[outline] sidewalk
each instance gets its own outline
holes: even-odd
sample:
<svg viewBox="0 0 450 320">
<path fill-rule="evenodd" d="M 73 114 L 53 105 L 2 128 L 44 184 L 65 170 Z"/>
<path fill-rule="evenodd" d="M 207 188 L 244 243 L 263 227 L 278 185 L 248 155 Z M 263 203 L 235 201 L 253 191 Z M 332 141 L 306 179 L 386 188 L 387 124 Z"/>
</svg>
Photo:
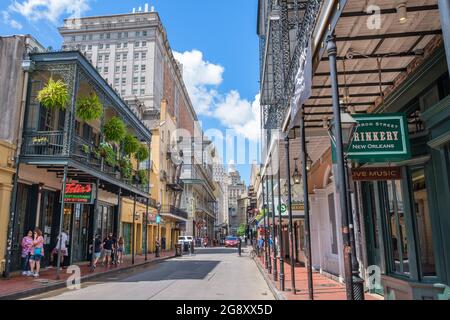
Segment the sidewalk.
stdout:
<svg viewBox="0 0 450 320">
<path fill-rule="evenodd" d="M 27 296 L 39 294 L 65 287 L 67 278 L 72 274 L 68 274 L 66 269 L 60 270 L 60 280 L 56 280 L 56 268 L 49 268 L 41 270 L 39 278 L 21 276 L 21 272 L 14 272 L 9 279 L 0 278 L 0 300 L 8 300 L 19 299 Z M 135 256 L 135 263 L 133 266 L 131 256 L 125 256 L 123 265 L 115 266 L 103 267 L 98 262 L 95 272 L 90 272 L 89 262 L 77 264 L 81 270 L 81 284 L 85 281 L 93 279 L 106 274 L 112 274 L 116 272 L 122 271 L 154 262 L 171 258 L 175 256 L 175 251 L 167 251 L 161 253 L 161 257 L 155 258 L 155 254 L 148 254 L 148 260 L 146 261 L 144 255 L 139 255 Z"/>
<path fill-rule="evenodd" d="M 277 259 L 277 268 L 278 278 L 275 282 L 273 279 L 273 273 L 271 274 L 265 269 L 264 256 L 255 258 L 255 262 L 259 265 L 259 269 L 264 273 L 265 278 L 271 280 L 271 285 L 275 287 L 280 300 L 309 300 L 307 277 L 307 272 L 305 267 L 296 264 L 295 273 L 295 284 L 297 293 L 295 295 L 291 290 L 292 286 L 291 282 L 291 269 L 290 264 L 284 262 L 285 288 L 284 292 L 280 291 L 279 273 L 280 269 L 280 261 Z M 313 272 L 313 278 L 314 300 L 346 300 L 346 294 L 344 285 L 317 272 Z M 365 294 L 365 300 L 382 300 L 382 297 L 378 297 L 371 294 Z M 270 262 L 273 264 L 273 257 Z"/>
</svg>

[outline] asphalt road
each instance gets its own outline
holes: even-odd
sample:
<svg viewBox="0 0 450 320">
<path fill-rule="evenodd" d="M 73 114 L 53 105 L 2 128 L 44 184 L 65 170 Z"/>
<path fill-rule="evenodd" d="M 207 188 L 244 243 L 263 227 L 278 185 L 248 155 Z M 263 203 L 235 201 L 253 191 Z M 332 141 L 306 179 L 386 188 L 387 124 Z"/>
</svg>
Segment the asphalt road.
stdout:
<svg viewBox="0 0 450 320">
<path fill-rule="evenodd" d="M 141 267 L 113 276 L 106 276 L 95 281 L 83 283 L 80 290 L 72 290 L 63 289 L 36 296 L 28 299 L 63 300 L 271 300 L 275 299 L 253 260 L 248 257 L 248 250 L 244 249 L 244 254 L 239 258 L 237 249 L 215 248 L 207 248 L 205 249 L 197 249 L 195 254 L 172 259 Z"/>
</svg>

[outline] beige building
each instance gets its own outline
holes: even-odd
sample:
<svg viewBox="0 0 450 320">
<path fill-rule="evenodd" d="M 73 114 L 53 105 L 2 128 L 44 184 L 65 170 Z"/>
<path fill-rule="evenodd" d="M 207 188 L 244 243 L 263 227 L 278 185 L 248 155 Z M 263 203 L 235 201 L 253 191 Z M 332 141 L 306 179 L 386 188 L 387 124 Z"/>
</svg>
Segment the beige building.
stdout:
<svg viewBox="0 0 450 320">
<path fill-rule="evenodd" d="M 13 183 L 15 172 L 16 174 L 18 147 L 21 141 L 21 128 L 20 124 L 24 114 L 24 108 L 27 86 L 29 65 L 25 60 L 27 52 L 45 50 L 33 37 L 27 35 L 19 36 L 0 37 L 0 75 L 8 75 L 8 77 L 2 77 L 2 84 L 0 87 L 0 113 L 3 115 L 0 118 L 0 272 L 4 271 L 6 260 L 6 250 L 9 245 L 12 250 L 19 250 L 19 243 L 8 243 L 8 227 L 15 223 L 14 216 L 10 214 L 10 206 L 13 189 Z"/>
</svg>

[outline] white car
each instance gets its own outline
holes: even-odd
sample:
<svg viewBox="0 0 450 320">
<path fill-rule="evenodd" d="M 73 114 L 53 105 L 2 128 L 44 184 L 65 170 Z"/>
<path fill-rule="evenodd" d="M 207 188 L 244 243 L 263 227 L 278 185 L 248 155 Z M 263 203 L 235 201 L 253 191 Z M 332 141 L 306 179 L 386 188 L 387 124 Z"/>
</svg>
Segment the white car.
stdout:
<svg viewBox="0 0 450 320">
<path fill-rule="evenodd" d="M 178 240 L 178 244 L 184 245 L 184 243 L 186 243 L 190 244 L 194 242 L 193 236 L 179 236 Z"/>
</svg>

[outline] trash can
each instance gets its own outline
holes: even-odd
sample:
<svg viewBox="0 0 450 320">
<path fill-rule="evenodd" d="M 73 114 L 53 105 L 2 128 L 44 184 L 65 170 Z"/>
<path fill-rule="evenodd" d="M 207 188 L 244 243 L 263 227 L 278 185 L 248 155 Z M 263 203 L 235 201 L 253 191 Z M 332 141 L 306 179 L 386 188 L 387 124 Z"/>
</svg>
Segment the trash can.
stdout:
<svg viewBox="0 0 450 320">
<path fill-rule="evenodd" d="M 183 251 L 186 253 L 190 252 L 189 251 L 189 244 L 188 242 L 184 242 L 183 245 Z"/>
<path fill-rule="evenodd" d="M 182 256 L 182 245 L 180 244 L 176 244 L 175 247 L 175 256 L 178 257 Z"/>
</svg>

